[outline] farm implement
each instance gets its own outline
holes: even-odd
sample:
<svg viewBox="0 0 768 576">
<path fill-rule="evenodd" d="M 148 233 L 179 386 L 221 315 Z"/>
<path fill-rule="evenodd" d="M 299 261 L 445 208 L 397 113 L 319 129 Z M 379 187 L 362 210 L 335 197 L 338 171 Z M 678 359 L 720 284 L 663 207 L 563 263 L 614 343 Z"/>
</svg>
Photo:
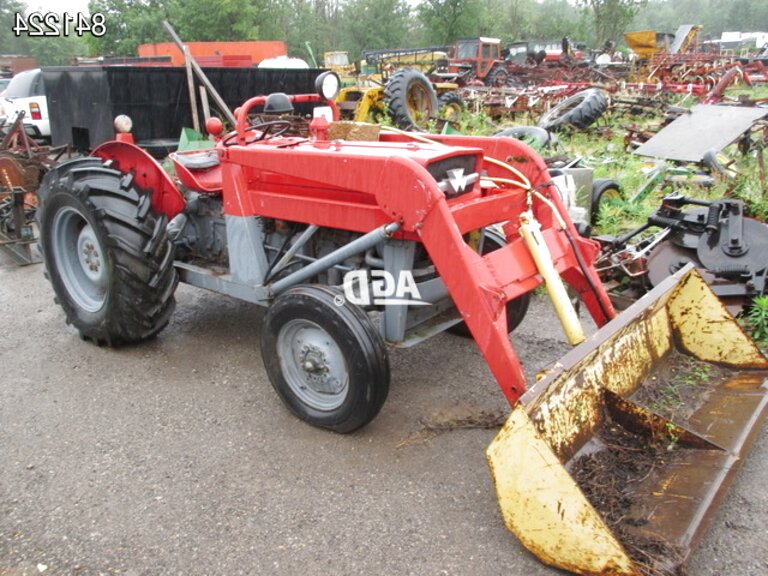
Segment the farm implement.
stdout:
<svg viewBox="0 0 768 576">
<path fill-rule="evenodd" d="M 510 138 L 416 135 L 336 122 L 337 76 L 327 73 L 318 79 L 318 94 L 257 96 L 236 110 L 234 128 L 226 133 L 217 118 L 207 122 L 214 149 L 173 153 L 174 177 L 133 142 L 130 118 L 116 118 L 117 138 L 94 149 L 90 156 L 66 162 L 49 171 L 40 187 L 37 216 L 45 268 L 66 318 L 87 340 L 114 346 L 141 342 L 157 335 L 167 325 L 175 306 L 174 293 L 178 280 L 267 307 L 260 337 L 264 366 L 276 393 L 291 412 L 310 424 L 347 434 L 369 423 L 385 405 L 390 377 L 387 347 L 411 346 L 447 330 L 471 335 L 513 410 L 488 453 L 505 521 L 524 544 L 544 561 L 582 574 L 640 574 L 649 564 L 657 571 L 678 567 L 696 541 L 765 416 L 767 362 L 693 270 L 681 269 L 617 319 L 594 266 L 599 244 L 577 234 L 542 159 L 525 144 Z M 633 450 L 652 459 L 653 464 L 636 483 L 625 516 L 632 524 L 615 523 L 577 480 L 578 460 L 608 452 L 617 441 L 600 440 L 606 430 L 636 438 Z M 533 289 L 544 283 L 570 341 L 578 346 L 530 389 L 508 335 L 525 316 Z M 678 358 L 697 363 L 692 372 L 724 375 L 705 379 L 672 410 L 665 413 L 654 401 L 666 380 L 657 370 Z M 600 329 L 586 338 L 562 281 L 568 282 Z M 306 130 L 296 130 L 291 121 L 267 114 L 307 104 L 316 106 Z M 639 556 L 635 548 L 651 534 L 662 554 Z M 249 113 L 261 114 L 255 125 Z"/>
<path fill-rule="evenodd" d="M 25 265 L 40 262 L 39 255 L 31 249 L 36 242 L 33 226 L 34 212 L 37 201 L 35 193 L 45 172 L 69 151 L 66 146 L 54 148 L 37 144 L 24 131 L 23 121 L 25 114 L 23 109 L 10 124 L 0 126 L 0 249 L 18 264 Z"/>
</svg>

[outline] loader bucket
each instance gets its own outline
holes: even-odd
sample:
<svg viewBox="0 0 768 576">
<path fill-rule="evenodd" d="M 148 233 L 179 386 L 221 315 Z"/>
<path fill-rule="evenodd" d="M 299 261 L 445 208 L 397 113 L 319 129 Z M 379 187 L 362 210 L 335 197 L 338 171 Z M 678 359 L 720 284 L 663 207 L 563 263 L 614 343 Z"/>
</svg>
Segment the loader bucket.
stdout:
<svg viewBox="0 0 768 576">
<path fill-rule="evenodd" d="M 488 449 L 487 456 L 505 523 L 527 548 L 546 563 L 582 575 L 669 575 L 682 573 L 681 566 L 701 536 L 768 412 L 768 361 L 691 266 L 676 273 L 560 360 L 552 371 L 525 393 Z"/>
</svg>

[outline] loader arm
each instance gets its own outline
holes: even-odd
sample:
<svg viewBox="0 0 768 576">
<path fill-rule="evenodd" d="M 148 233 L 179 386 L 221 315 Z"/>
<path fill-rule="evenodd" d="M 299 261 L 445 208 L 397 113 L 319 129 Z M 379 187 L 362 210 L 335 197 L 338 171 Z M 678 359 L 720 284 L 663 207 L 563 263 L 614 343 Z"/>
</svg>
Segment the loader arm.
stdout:
<svg viewBox="0 0 768 576">
<path fill-rule="evenodd" d="M 365 233 L 393 221 L 401 225 L 399 238 L 421 241 L 509 403 L 514 404 L 526 388 L 524 375 L 518 358 L 509 341 L 505 304 L 541 284 L 535 263 L 517 232 L 518 216 L 530 206 L 543 229 L 543 233 L 557 271 L 585 296 L 587 307 L 600 326 L 614 314 L 593 269 L 578 262 L 591 262 L 599 247 L 586 239 L 576 239 L 573 246 L 557 224 L 551 208 L 516 185 L 485 187 L 476 182 L 471 189 L 449 200 L 429 171 L 429 166 L 470 154 L 476 156 L 475 169 L 502 177 L 510 174 L 484 160 L 490 153 L 516 164 L 540 194 L 548 197 L 555 209 L 565 216 L 568 232 L 575 233 L 541 159 L 522 143 L 497 139 L 466 139 L 451 142 L 449 148 L 438 143 L 399 142 L 390 138 L 377 142 L 297 142 L 288 147 L 261 146 L 258 155 L 246 146 L 230 146 L 222 149 L 224 212 L 234 217 L 264 216 Z M 504 223 L 508 246 L 482 257 L 464 240 L 467 233 L 498 223 Z M 323 174 L 322 185 L 317 180 L 317 174 Z"/>
</svg>

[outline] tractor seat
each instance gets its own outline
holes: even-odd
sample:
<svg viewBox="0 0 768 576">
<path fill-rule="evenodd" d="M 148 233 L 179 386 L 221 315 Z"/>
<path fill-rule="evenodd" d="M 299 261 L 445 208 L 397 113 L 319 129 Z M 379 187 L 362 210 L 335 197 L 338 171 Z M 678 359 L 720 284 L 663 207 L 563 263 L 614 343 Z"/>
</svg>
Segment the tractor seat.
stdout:
<svg viewBox="0 0 768 576">
<path fill-rule="evenodd" d="M 170 154 L 178 178 L 183 185 L 190 189 L 208 193 L 220 193 L 222 189 L 220 161 L 216 148 L 189 152 L 175 153 Z"/>
<path fill-rule="evenodd" d="M 215 149 L 208 149 L 206 150 L 174 154 L 174 160 L 186 168 L 191 171 L 197 171 L 206 170 L 220 164 L 219 155 Z"/>
</svg>

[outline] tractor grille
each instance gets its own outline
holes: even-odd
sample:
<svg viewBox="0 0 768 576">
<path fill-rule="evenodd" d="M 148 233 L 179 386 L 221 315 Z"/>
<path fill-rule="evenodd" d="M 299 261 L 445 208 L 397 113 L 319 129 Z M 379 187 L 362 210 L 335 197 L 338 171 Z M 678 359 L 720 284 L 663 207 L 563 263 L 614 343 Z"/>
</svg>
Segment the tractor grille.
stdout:
<svg viewBox="0 0 768 576">
<path fill-rule="evenodd" d="M 473 155 L 463 155 L 449 158 L 432 163 L 427 166 L 427 170 L 437 182 L 440 189 L 449 199 L 471 191 L 479 178 L 479 174 L 475 171 L 477 160 L 477 156 Z"/>
</svg>

